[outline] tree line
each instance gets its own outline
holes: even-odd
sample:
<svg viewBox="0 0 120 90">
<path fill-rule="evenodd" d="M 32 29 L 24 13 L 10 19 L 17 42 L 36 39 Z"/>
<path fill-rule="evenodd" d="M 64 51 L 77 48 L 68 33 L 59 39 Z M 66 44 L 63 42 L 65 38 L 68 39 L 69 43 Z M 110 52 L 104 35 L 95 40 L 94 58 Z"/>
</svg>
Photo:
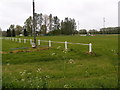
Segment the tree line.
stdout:
<svg viewBox="0 0 120 90">
<path fill-rule="evenodd" d="M 61 20 L 56 16 L 52 16 L 52 14 L 48 15 L 45 14 L 44 16 L 41 12 L 40 14 L 35 13 L 35 22 L 34 26 L 35 24 L 36 35 L 60 35 L 58 34 L 69 35 L 74 34 L 76 31 L 76 24 L 75 19 L 72 19 L 67 17 L 63 20 Z M 9 30 L 8 28 L 6 33 L 4 30 L 3 35 L 7 34 L 5 35 L 9 37 L 11 36 L 15 37 L 17 35 L 23 34 L 25 36 L 32 36 L 33 34 L 32 27 L 33 29 L 33 18 L 34 17 L 30 16 L 25 20 L 24 25 L 25 26 L 15 25 L 17 26 L 13 25 L 10 25 Z"/>
<path fill-rule="evenodd" d="M 83 29 L 79 30 L 79 34 L 89 34 L 87 33 L 92 34 L 120 34 L 120 27 L 109 27 L 105 28 L 101 28 L 99 31 L 94 29 L 88 31 L 85 29 Z"/>
</svg>

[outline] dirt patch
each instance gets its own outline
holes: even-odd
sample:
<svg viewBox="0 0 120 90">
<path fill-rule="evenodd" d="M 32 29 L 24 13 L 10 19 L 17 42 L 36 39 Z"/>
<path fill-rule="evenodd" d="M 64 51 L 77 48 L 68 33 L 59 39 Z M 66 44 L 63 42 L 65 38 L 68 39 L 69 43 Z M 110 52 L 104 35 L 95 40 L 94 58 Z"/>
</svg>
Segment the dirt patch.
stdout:
<svg viewBox="0 0 120 90">
<path fill-rule="evenodd" d="M 32 49 L 34 48 L 30 48 L 27 50 L 15 50 L 8 52 L 0 52 L 0 54 L 2 54 L 13 53 L 26 52 L 32 52 L 45 50 L 49 50 L 51 48 L 47 47 L 42 47 L 44 48 L 36 48 Z"/>
<path fill-rule="evenodd" d="M 0 54 L 7 54 L 7 52 L 0 52 Z"/>
<path fill-rule="evenodd" d="M 85 52 L 85 54 L 93 56 L 96 56 L 96 53 L 94 52 Z"/>
</svg>

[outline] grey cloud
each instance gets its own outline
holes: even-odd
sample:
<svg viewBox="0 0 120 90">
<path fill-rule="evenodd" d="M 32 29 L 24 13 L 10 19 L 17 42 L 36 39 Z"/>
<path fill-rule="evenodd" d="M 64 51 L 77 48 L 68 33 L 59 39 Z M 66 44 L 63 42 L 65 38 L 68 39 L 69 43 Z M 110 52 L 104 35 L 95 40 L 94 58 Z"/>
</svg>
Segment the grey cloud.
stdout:
<svg viewBox="0 0 120 90">
<path fill-rule="evenodd" d="M 64 19 L 64 17 L 66 17 L 75 18 L 77 23 L 79 20 L 80 25 L 80 29 L 84 28 L 89 29 L 95 28 L 98 29 L 102 27 L 102 22 L 103 24 L 102 18 L 105 17 L 106 17 L 106 26 L 117 26 L 117 12 L 118 6 L 117 8 L 118 2 L 120 0 L 35 0 L 36 7 L 36 11 L 37 13 L 50 14 L 57 15 L 60 19 Z M 23 25 L 24 22 L 27 17 L 28 19 L 28 16 L 32 15 L 32 0 L 1 0 L 0 7 L 0 12 L 1 10 L 0 17 L 0 24 L 1 28 L 6 30 L 10 24 L 18 24 Z"/>
</svg>

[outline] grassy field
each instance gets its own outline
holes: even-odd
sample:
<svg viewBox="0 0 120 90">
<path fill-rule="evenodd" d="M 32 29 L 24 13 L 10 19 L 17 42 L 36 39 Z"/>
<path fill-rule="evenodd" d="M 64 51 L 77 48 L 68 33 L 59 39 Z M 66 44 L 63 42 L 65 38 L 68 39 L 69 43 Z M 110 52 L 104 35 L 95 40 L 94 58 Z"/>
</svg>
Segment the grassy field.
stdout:
<svg viewBox="0 0 120 90">
<path fill-rule="evenodd" d="M 8 40 L 3 40 L 2 43 L 2 48 L 4 53 L 2 55 L 2 66 L 3 73 L 2 73 L 3 88 L 117 88 L 118 86 L 118 75 L 117 77 L 118 69 L 118 39 L 117 35 L 106 35 L 104 36 L 100 35 L 98 36 L 88 36 L 84 37 L 80 36 L 47 36 L 37 37 L 37 39 L 46 40 L 60 41 L 64 41 L 80 43 L 86 43 L 84 44 L 92 43 L 93 45 L 93 50 L 94 54 L 90 55 L 90 54 L 85 53 L 88 52 L 88 46 L 76 45 L 68 45 L 68 51 L 64 51 L 64 44 L 60 44 L 52 43 L 52 48 L 49 48 L 45 47 L 48 43 L 41 42 L 41 46 L 45 46 L 44 47 L 40 47 L 34 50 L 29 48 L 23 50 L 30 50 L 27 52 L 20 52 L 20 50 L 15 50 L 12 48 L 31 47 L 28 40 L 26 44 L 22 43 L 24 42 L 20 43 Z M 24 37 L 29 39 L 33 37 L 31 37 Z M 12 51 L 15 53 L 10 53 Z"/>
</svg>

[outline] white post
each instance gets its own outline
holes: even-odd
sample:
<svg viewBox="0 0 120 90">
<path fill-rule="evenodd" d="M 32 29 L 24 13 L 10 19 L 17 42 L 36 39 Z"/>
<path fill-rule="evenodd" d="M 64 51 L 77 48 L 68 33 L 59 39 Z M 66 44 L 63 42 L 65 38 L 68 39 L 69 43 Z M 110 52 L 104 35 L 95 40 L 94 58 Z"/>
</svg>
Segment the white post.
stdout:
<svg viewBox="0 0 120 90">
<path fill-rule="evenodd" d="M 26 39 L 24 39 L 24 43 L 26 43 Z"/>
<path fill-rule="evenodd" d="M 30 39 L 30 44 L 32 44 L 32 39 Z"/>
<path fill-rule="evenodd" d="M 12 38 L 12 41 L 14 41 L 14 38 Z"/>
<path fill-rule="evenodd" d="M 17 43 L 17 39 L 16 37 L 16 41 Z"/>
<path fill-rule="evenodd" d="M 51 47 L 51 40 L 49 40 L 49 47 Z"/>
<path fill-rule="evenodd" d="M 19 43 L 21 43 L 21 39 L 19 37 Z"/>
<path fill-rule="evenodd" d="M 40 45 L 40 40 L 38 40 L 38 45 Z"/>
<path fill-rule="evenodd" d="M 89 43 L 89 52 L 92 52 L 92 45 L 93 44 Z"/>
<path fill-rule="evenodd" d="M 67 42 L 66 40 L 65 42 L 65 50 L 67 50 L 68 49 Z"/>
</svg>

